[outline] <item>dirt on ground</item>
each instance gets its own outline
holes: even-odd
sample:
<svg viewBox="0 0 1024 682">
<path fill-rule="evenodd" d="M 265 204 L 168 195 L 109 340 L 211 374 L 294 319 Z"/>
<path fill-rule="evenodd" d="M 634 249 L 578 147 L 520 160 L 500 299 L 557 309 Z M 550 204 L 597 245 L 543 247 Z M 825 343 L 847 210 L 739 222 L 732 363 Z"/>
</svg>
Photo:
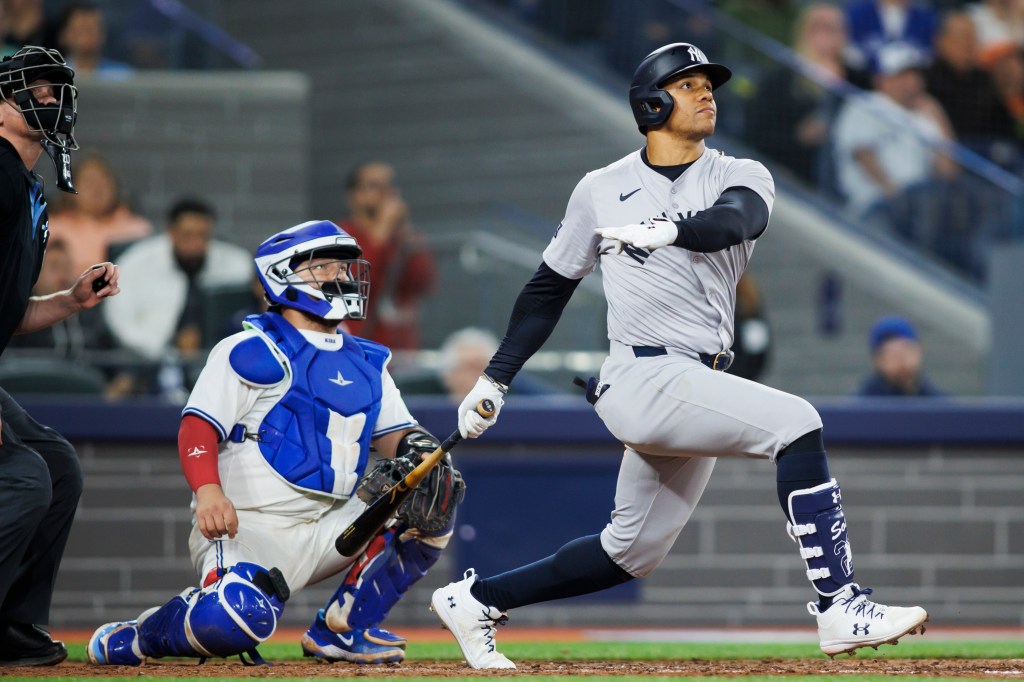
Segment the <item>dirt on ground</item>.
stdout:
<svg viewBox="0 0 1024 682">
<path fill-rule="evenodd" d="M 962 677 L 1004 679 L 1024 679 L 1024 659 L 861 659 L 846 656 L 828 660 L 761 659 L 757 660 L 672 660 L 635 662 L 615 661 L 587 661 L 565 662 L 519 661 L 517 670 L 474 671 L 464 663 L 452 661 L 432 662 L 415 661 L 396 665 L 367 665 L 329 664 L 301 661 L 286 661 L 267 666 L 244 666 L 237 660 L 211 660 L 199 666 L 195 660 L 156 660 L 139 667 L 119 666 L 96 666 L 86 663 L 64 663 L 55 667 L 16 667 L 0 668 L 0 676 L 44 677 L 51 676 L 109 677 L 114 676 L 149 677 L 304 677 L 445 677 L 483 675 L 499 677 L 515 675 L 610 676 L 717 676 L 738 677 L 756 675 L 791 676 L 816 675 L 892 675 L 931 677 Z"/>
</svg>

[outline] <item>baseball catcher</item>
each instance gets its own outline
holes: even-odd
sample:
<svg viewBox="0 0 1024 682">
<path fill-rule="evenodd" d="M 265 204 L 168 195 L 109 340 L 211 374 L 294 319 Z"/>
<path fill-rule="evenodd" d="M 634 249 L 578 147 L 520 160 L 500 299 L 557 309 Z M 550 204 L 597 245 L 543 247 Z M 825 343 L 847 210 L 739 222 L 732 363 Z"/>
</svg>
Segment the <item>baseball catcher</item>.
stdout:
<svg viewBox="0 0 1024 682">
<path fill-rule="evenodd" d="M 416 424 L 386 368 L 392 355 L 386 347 L 339 330 L 342 320 L 363 319 L 369 288 L 369 267 L 356 240 L 330 221 L 310 221 L 276 234 L 257 248 L 255 264 L 271 309 L 247 318 L 242 331 L 221 341 L 212 351 L 184 410 L 179 433 L 179 453 L 184 473 L 192 489 L 194 520 L 188 548 L 201 583 L 131 621 L 107 623 L 96 630 L 88 644 L 88 657 L 95 664 L 139 665 L 148 657 L 176 656 L 207 657 L 250 656 L 256 663 L 263 662 L 255 648 L 273 634 L 290 593 L 326 579 L 338 580 L 337 589 L 300 640 L 304 655 L 330 662 L 391 663 L 403 661 L 406 639 L 379 627 L 398 600 L 438 559 L 449 539 L 464 485 L 448 461 L 435 468 L 389 523 L 354 557 L 336 553 L 334 539 L 364 510 L 364 502 L 385 490 L 439 445 L 437 439 Z M 379 464 L 372 466 L 371 447 L 379 456 Z"/>
</svg>

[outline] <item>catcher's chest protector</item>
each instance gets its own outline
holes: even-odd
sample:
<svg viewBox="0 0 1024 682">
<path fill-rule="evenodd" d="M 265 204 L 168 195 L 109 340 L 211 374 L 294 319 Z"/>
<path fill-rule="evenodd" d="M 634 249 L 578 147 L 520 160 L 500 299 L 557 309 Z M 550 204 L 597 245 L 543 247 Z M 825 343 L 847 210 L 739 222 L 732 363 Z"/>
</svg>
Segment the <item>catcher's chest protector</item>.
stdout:
<svg viewBox="0 0 1024 682">
<path fill-rule="evenodd" d="M 321 350 L 306 341 L 302 334 L 278 316 L 270 313 L 248 320 L 257 328 L 286 356 L 293 379 L 288 390 L 267 414 L 258 430 L 260 452 L 271 467 L 287 481 L 300 488 L 341 498 L 349 498 L 366 466 L 372 432 L 380 411 L 382 395 L 382 370 L 389 354 L 384 347 L 344 334 L 339 335 L 340 351 Z"/>
</svg>

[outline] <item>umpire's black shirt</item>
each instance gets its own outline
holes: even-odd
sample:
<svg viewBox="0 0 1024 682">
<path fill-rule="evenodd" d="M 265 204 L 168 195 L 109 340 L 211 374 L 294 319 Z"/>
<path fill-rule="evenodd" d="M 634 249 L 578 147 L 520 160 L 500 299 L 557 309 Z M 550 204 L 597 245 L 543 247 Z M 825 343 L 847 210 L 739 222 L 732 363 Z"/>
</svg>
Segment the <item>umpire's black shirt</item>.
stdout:
<svg viewBox="0 0 1024 682">
<path fill-rule="evenodd" d="M 25 314 L 32 288 L 39 276 L 48 235 L 48 221 L 41 180 L 25 166 L 12 144 L 0 136 L 0 354 L 5 348 Z"/>
</svg>

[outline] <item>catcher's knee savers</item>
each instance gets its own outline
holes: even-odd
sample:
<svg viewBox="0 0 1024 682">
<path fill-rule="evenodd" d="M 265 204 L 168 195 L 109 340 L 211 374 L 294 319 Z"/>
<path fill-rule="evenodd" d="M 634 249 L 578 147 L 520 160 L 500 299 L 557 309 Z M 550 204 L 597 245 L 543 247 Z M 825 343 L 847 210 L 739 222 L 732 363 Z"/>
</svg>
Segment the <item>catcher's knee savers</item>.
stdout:
<svg viewBox="0 0 1024 682">
<path fill-rule="evenodd" d="M 97 633 L 101 639 L 90 643 L 90 658 L 96 662 L 114 664 L 140 664 L 144 657 L 183 656 L 188 657 L 225 657 L 248 653 L 256 660 L 261 660 L 255 652 L 256 647 L 272 635 L 290 592 L 278 569 L 266 570 L 256 564 L 241 562 L 227 570 L 215 583 L 203 588 L 190 588 L 163 605 L 144 612 L 134 624 L 128 623 L 109 631 L 104 642 L 101 628 Z"/>
<path fill-rule="evenodd" d="M 851 548 L 848 541 L 846 520 L 841 505 L 841 491 L 836 479 L 814 487 L 792 492 L 789 497 L 789 520 L 787 531 L 801 547 L 800 552 L 808 567 L 807 576 L 818 593 L 824 596 L 833 596 L 854 580 Z"/>
<path fill-rule="evenodd" d="M 383 531 L 370 542 L 365 552 L 352 567 L 342 584 L 330 600 L 325 616 L 328 629 L 337 633 L 378 626 L 385 620 L 390 610 L 401 598 L 411 585 L 423 577 L 439 558 L 451 535 L 424 537 L 411 532 L 400 533 L 399 529 L 391 528 Z"/>
</svg>

